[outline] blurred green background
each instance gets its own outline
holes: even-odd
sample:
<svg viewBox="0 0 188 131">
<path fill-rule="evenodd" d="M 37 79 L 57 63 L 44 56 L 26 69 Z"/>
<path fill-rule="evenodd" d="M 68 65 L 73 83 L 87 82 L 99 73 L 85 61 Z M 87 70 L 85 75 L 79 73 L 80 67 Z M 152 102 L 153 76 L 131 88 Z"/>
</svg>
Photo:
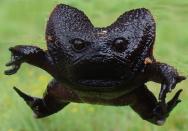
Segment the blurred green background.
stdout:
<svg viewBox="0 0 188 131">
<path fill-rule="evenodd" d="M 139 130 L 152 131 L 164 131 L 168 130 L 173 131 L 187 131 L 188 127 L 188 81 L 185 81 L 177 85 L 176 89 L 172 93 L 168 95 L 168 99 L 171 98 L 175 91 L 181 88 L 185 89 L 184 90 L 181 97 L 182 101 L 181 105 L 180 103 L 171 114 L 164 126 L 160 127 L 151 124 L 143 120 L 132 110 L 128 107 L 119 107 L 103 106 L 84 104 L 71 104 L 63 110 L 56 114 L 47 118 L 41 119 L 34 119 L 32 116 L 32 112 L 24 102 L 12 89 L 14 85 L 26 92 L 34 96 L 41 96 L 51 78 L 47 73 L 31 65 L 23 64 L 21 68 L 16 75 L 10 76 L 4 76 L 3 71 L 7 68 L 3 65 L 10 60 L 10 53 L 8 50 L 9 47 L 19 44 L 25 44 L 36 45 L 46 50 L 46 48 L 44 36 L 46 23 L 50 13 L 57 3 L 65 3 L 76 7 L 84 11 L 91 20 L 95 26 L 106 26 L 115 21 L 117 17 L 125 11 L 135 8 L 144 7 L 150 9 L 157 23 L 157 34 L 154 52 L 155 57 L 159 60 L 174 66 L 179 70 L 179 72 L 187 76 L 188 72 L 188 58 L 187 54 L 188 50 L 188 0 L 105 0 L 26 0 L 0 0 L 0 71 L 1 69 L 0 78 L 0 131 L 81 131 L 135 131 Z M 159 92 L 160 84 L 148 83 L 151 89 L 157 96 Z"/>
</svg>

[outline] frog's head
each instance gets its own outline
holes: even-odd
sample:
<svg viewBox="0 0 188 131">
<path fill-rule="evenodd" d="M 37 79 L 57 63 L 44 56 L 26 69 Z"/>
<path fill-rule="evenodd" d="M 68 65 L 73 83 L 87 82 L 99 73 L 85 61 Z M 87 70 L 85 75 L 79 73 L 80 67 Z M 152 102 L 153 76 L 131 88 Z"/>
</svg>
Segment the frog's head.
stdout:
<svg viewBox="0 0 188 131">
<path fill-rule="evenodd" d="M 75 8 L 65 5 L 61 4 L 56 7 L 53 11 L 48 22 L 47 27 L 46 34 L 46 38 L 48 45 L 48 49 L 53 60 L 63 78 L 72 82 L 78 85 L 77 87 L 82 87 L 105 88 L 115 87 L 120 85 L 133 78 L 135 74 L 141 70 L 144 66 L 144 59 L 147 57 L 152 57 L 152 50 L 154 42 L 155 36 L 155 23 L 153 18 L 149 11 L 145 9 L 139 9 L 133 10 L 126 12 L 118 18 L 116 22 L 105 28 L 95 28 L 90 21 L 84 14 L 84 13 Z"/>
</svg>

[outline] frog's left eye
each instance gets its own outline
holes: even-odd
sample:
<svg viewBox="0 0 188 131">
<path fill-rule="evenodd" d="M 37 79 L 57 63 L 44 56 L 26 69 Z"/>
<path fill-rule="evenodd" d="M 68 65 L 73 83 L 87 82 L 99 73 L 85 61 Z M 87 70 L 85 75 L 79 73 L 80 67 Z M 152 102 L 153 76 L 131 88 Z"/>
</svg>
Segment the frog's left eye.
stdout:
<svg viewBox="0 0 188 131">
<path fill-rule="evenodd" d="M 126 49 L 128 44 L 128 40 L 127 40 L 124 38 L 117 38 L 113 41 L 112 46 L 112 48 L 117 52 L 122 52 Z"/>
<path fill-rule="evenodd" d="M 72 45 L 73 50 L 77 51 L 75 52 L 80 52 L 84 50 L 85 48 L 86 50 L 87 42 L 84 41 L 84 40 L 77 38 L 70 41 L 70 42 Z"/>
<path fill-rule="evenodd" d="M 127 42 L 129 41 L 124 38 L 117 38 L 113 41 L 112 46 L 112 48 L 117 52 L 122 52 L 126 50 L 124 49 L 126 49 L 129 42 Z"/>
</svg>

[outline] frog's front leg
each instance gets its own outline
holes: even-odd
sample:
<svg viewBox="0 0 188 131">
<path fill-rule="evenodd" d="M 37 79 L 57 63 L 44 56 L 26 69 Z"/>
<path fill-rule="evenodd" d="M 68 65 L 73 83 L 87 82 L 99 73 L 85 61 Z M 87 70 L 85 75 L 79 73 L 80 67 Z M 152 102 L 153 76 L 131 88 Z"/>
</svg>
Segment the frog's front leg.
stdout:
<svg viewBox="0 0 188 131">
<path fill-rule="evenodd" d="M 146 67 L 145 72 L 149 80 L 156 82 L 161 83 L 161 89 L 159 95 L 159 99 L 160 101 L 165 100 L 166 94 L 167 92 L 171 92 L 172 89 L 174 89 L 177 83 L 181 82 L 181 81 L 186 79 L 186 77 L 184 76 L 180 76 L 176 69 L 173 68 L 173 67 L 166 64 L 157 62 L 152 62 L 154 63 L 150 63 L 146 65 Z"/>
<path fill-rule="evenodd" d="M 43 69 L 52 75 L 55 75 L 55 69 L 53 67 L 53 62 L 48 53 L 39 48 L 34 46 L 18 45 L 17 46 L 9 48 L 9 49 L 11 52 L 11 61 L 6 64 L 6 66 L 11 66 L 12 68 L 10 69 L 5 71 L 5 72 L 6 75 L 10 75 L 15 74 L 18 70 L 20 68 L 21 64 L 25 62 L 33 65 Z"/>
</svg>

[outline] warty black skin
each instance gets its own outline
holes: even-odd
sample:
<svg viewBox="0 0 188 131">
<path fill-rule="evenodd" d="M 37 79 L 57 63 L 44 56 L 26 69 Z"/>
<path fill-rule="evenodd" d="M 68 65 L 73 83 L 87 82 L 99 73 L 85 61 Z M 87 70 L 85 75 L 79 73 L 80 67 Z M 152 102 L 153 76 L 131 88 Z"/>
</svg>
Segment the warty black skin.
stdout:
<svg viewBox="0 0 188 131">
<path fill-rule="evenodd" d="M 162 125 L 174 107 L 180 102 L 179 97 L 182 90 L 177 91 L 174 97 L 168 102 L 166 102 L 166 94 L 176 87 L 177 83 L 185 79 L 185 76 L 180 76 L 174 68 L 164 63 L 157 62 L 153 56 L 153 47 L 155 39 L 155 22 L 150 12 L 146 9 L 142 8 L 129 11 L 120 16 L 114 23 L 107 27 L 103 28 L 95 28 L 82 11 L 64 4 L 61 4 L 56 6 L 51 15 L 47 24 L 46 33 L 46 38 L 48 50 L 45 51 L 35 46 L 19 45 L 10 48 L 12 55 L 11 61 L 5 65 L 12 66 L 12 69 L 6 70 L 4 74 L 9 75 L 15 74 L 23 63 L 25 62 L 38 67 L 46 71 L 54 77 L 54 78 L 49 84 L 43 98 L 32 97 L 24 93 L 15 87 L 14 88 L 17 93 L 22 97 L 31 108 L 37 118 L 40 118 L 48 116 L 57 112 L 71 102 L 121 106 L 128 105 L 144 119 L 158 125 Z M 151 81 L 161 83 L 161 89 L 158 100 L 147 88 L 145 82 Z"/>
</svg>

